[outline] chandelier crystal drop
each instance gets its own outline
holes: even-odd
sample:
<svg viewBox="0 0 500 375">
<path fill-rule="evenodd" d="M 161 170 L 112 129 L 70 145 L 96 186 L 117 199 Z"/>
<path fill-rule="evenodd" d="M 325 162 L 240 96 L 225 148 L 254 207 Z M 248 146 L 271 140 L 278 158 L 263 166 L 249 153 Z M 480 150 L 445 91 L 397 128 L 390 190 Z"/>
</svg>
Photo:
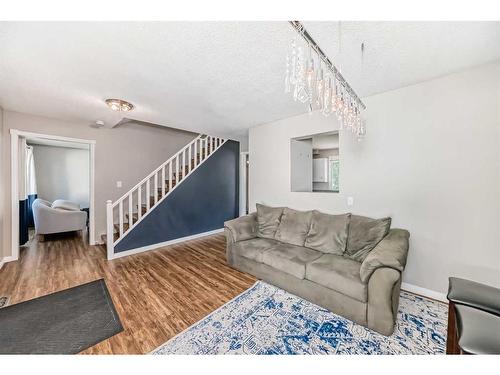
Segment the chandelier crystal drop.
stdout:
<svg viewBox="0 0 500 375">
<path fill-rule="evenodd" d="M 289 21 L 293 28 L 297 31 L 299 38 L 295 37 L 291 40 L 288 53 L 286 57 L 285 84 L 285 93 L 291 94 L 294 100 L 306 104 L 309 112 L 318 110 L 326 117 L 335 114 L 339 123 L 339 130 L 348 130 L 360 141 L 366 134 L 366 125 L 361 116 L 361 111 L 366 108 L 364 104 L 347 82 L 339 71 L 328 58 L 299 21 Z"/>
</svg>

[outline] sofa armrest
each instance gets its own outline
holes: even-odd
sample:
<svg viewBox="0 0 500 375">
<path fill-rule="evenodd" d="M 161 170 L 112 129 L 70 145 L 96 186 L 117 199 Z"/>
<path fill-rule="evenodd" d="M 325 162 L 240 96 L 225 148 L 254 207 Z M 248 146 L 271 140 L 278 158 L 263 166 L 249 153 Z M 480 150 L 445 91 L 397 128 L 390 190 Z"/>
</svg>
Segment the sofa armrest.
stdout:
<svg viewBox="0 0 500 375">
<path fill-rule="evenodd" d="M 237 242 L 257 237 L 257 227 L 256 212 L 248 215 L 244 216 L 225 222 L 224 226 L 231 234 L 232 239 L 228 239 L 228 241 L 231 240 L 231 242 Z"/>
<path fill-rule="evenodd" d="M 387 236 L 372 250 L 361 264 L 360 275 L 362 282 L 367 283 L 372 275 L 377 269 L 385 267 L 391 268 L 401 272 L 404 270 L 406 263 L 409 246 L 409 232 L 402 229 L 391 229 Z"/>
<path fill-rule="evenodd" d="M 383 267 L 375 270 L 371 276 L 368 283 L 367 320 L 367 326 L 372 329 L 384 335 L 390 335 L 393 333 L 398 310 L 400 293 L 401 279 L 401 273 L 397 270 L 387 267 Z"/>
</svg>

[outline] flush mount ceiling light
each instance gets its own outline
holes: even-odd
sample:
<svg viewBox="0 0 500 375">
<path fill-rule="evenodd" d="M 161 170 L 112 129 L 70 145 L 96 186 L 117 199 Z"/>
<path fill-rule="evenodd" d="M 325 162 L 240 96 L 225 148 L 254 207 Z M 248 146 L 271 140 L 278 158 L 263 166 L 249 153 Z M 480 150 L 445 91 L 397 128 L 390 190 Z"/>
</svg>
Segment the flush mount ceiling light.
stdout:
<svg viewBox="0 0 500 375">
<path fill-rule="evenodd" d="M 325 117 L 335 113 L 340 125 L 340 130 L 345 129 L 349 130 L 361 140 L 366 134 L 366 126 L 360 112 L 366 108 L 364 104 L 337 68 L 325 54 L 307 31 L 300 21 L 288 21 L 301 38 L 292 39 L 286 61 L 285 92 L 293 94 L 293 100 L 308 104 L 309 113 L 318 108 Z M 364 43 L 360 50 L 364 52 Z"/>
<path fill-rule="evenodd" d="M 106 99 L 105 101 L 109 108 L 113 110 L 113 111 L 122 112 L 126 112 L 130 111 L 134 109 L 134 105 L 124 100 L 120 99 Z"/>
</svg>

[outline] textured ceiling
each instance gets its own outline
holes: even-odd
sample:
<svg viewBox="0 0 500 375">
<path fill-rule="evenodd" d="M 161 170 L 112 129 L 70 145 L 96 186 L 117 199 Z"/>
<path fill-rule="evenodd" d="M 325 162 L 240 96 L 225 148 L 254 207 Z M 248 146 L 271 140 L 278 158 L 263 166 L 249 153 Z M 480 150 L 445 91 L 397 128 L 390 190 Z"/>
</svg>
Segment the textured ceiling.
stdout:
<svg viewBox="0 0 500 375">
<path fill-rule="evenodd" d="M 414 84 L 472 67 L 500 59 L 500 22 L 340 22 L 311 22 L 306 24 L 307 29 L 328 56 L 332 58 L 335 64 L 340 66 L 343 74 L 360 96 L 364 97 Z M 365 45 L 364 54 L 361 53 L 361 42 Z M 339 50 L 339 33 L 341 42 Z"/>
<path fill-rule="evenodd" d="M 69 23 L 0 22 L 0 105 L 7 109 L 64 119 L 89 121 L 104 120 L 107 126 L 115 125 L 122 117 L 106 108 L 103 98 L 116 97 L 131 101 L 137 108 L 126 117 L 189 130 L 227 136 L 243 135 L 248 127 L 305 112 L 305 107 L 294 102 L 283 91 L 284 62 L 289 42 L 295 33 L 286 22 L 209 22 L 117 23 L 73 22 Z M 361 96 L 367 96 L 437 77 L 472 66 L 500 59 L 500 23 L 468 22 L 342 22 L 339 28 L 338 22 L 305 22 L 307 28 L 323 49 L 341 68 L 344 75 Z M 361 58 L 360 43 L 365 42 L 365 54 Z M 339 29 L 342 44 L 339 50 Z"/>
</svg>

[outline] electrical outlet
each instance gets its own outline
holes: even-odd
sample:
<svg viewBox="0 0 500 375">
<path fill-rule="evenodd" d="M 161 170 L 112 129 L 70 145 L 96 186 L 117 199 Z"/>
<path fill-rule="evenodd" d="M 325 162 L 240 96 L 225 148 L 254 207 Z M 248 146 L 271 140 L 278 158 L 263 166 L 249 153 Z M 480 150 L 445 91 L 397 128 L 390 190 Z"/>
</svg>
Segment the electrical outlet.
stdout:
<svg viewBox="0 0 500 375">
<path fill-rule="evenodd" d="M 117 181 L 116 184 L 117 189 L 118 188 L 122 188 L 122 181 Z"/>
<path fill-rule="evenodd" d="M 350 196 L 351 197 L 347 197 L 347 205 L 349 206 L 353 206 L 354 202 L 354 198 Z"/>
</svg>

